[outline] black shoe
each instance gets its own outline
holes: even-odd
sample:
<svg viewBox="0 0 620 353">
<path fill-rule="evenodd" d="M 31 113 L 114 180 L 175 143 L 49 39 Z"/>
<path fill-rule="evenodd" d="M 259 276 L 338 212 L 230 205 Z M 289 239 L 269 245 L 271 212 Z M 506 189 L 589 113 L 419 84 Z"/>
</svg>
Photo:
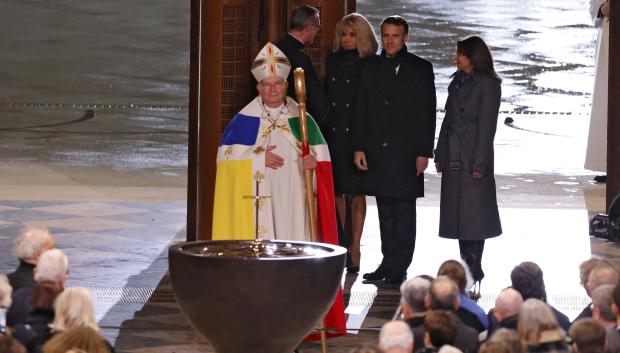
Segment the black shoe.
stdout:
<svg viewBox="0 0 620 353">
<path fill-rule="evenodd" d="M 481 292 L 480 294 L 481 286 L 481 280 L 476 280 L 474 284 L 474 286 L 473 290 L 470 290 L 469 293 L 469 297 L 476 302 L 481 298 Z"/>
<path fill-rule="evenodd" d="M 385 277 L 385 274 L 383 270 L 382 270 L 380 266 L 378 269 L 373 272 L 367 273 L 363 275 L 363 279 L 372 281 L 381 280 Z"/>
<path fill-rule="evenodd" d="M 384 283 L 388 285 L 396 285 L 400 286 L 406 279 L 406 275 L 402 276 L 386 276 L 384 279 Z"/>
<path fill-rule="evenodd" d="M 369 281 L 378 281 L 383 280 L 385 276 L 382 272 L 376 271 L 374 272 L 367 273 L 363 275 L 363 279 Z"/>
<path fill-rule="evenodd" d="M 366 273 L 363 275 L 363 279 L 368 280 L 379 280 L 384 278 L 387 273 L 387 270 L 382 261 L 382 263 L 376 268 L 377 269 L 373 272 Z"/>
<path fill-rule="evenodd" d="M 347 273 L 350 274 L 355 274 L 359 273 L 360 267 L 358 266 L 348 266 L 347 269 Z"/>
<path fill-rule="evenodd" d="M 598 183 L 606 183 L 606 175 L 598 175 L 594 177 L 593 180 Z"/>
<path fill-rule="evenodd" d="M 362 283 L 367 284 L 373 284 L 380 288 L 387 289 L 399 289 L 401 284 L 406 280 L 406 276 L 400 276 L 392 277 L 388 276 L 381 279 L 374 280 L 368 279 L 363 281 Z"/>
</svg>

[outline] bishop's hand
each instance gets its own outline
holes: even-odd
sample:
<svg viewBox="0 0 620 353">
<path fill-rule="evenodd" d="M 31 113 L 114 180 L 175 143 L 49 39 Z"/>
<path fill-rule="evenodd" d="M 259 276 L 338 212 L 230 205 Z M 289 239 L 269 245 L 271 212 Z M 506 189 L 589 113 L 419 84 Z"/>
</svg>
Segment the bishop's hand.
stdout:
<svg viewBox="0 0 620 353">
<path fill-rule="evenodd" d="M 280 156 L 275 153 L 271 152 L 273 150 L 278 146 L 276 145 L 269 145 L 267 148 L 265 156 L 265 166 L 273 169 L 277 169 L 283 166 L 284 164 L 284 159 Z"/>
<path fill-rule="evenodd" d="M 303 169 L 316 169 L 317 163 L 316 158 L 313 154 L 309 154 L 305 156 L 301 156 L 301 161 Z"/>
</svg>

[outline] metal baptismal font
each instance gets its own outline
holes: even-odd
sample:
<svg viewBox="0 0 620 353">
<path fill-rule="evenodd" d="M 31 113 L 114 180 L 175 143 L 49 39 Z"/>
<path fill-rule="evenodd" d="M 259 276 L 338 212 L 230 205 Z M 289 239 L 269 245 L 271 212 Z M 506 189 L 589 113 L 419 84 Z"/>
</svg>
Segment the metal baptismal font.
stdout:
<svg viewBox="0 0 620 353">
<path fill-rule="evenodd" d="M 174 245 L 169 248 L 170 275 L 175 296 L 185 316 L 195 329 L 204 335 L 218 353 L 252 352 L 257 353 L 291 353 L 308 333 L 317 328 L 337 294 L 345 264 L 346 249 L 338 246 L 320 243 L 268 240 L 244 241 L 212 241 L 188 242 Z"/>
</svg>

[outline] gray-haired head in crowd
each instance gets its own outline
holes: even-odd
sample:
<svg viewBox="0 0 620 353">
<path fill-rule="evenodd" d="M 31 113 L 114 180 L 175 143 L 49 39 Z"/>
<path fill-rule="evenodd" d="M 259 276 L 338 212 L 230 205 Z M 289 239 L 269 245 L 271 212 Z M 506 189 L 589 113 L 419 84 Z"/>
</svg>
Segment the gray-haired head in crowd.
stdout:
<svg viewBox="0 0 620 353">
<path fill-rule="evenodd" d="M 619 279 L 618 272 L 608 262 L 602 261 L 594 267 L 590 272 L 588 278 L 587 285 L 586 283 L 587 289 L 590 294 L 598 287 L 606 284 L 613 285 L 617 284 Z"/>
<path fill-rule="evenodd" d="M 403 283 L 400 288 L 401 296 L 401 305 L 403 309 L 403 312 L 422 312 L 426 311 L 425 302 L 425 297 L 432 282 L 420 277 L 415 277 Z"/>
<path fill-rule="evenodd" d="M 38 260 L 42 253 L 54 247 L 54 239 L 46 227 L 39 225 L 30 225 L 25 227 L 19 236 L 15 239 L 13 249 L 13 254 L 20 260 L 31 264 L 36 265 Z"/>
<path fill-rule="evenodd" d="M 409 326 L 403 321 L 391 321 L 382 326 L 379 337 L 379 348 L 382 353 L 411 353 L 413 348 L 413 340 L 414 340 L 412 332 Z"/>
<path fill-rule="evenodd" d="M 36 267 L 34 277 L 36 282 L 59 282 L 63 283 L 66 281 L 68 272 L 69 264 L 67 257 L 61 249 L 53 249 L 47 251 L 42 254 Z"/>
<path fill-rule="evenodd" d="M 609 284 L 600 285 L 591 292 L 592 304 L 592 317 L 600 321 L 615 324 L 616 320 L 616 316 L 612 309 L 613 299 L 613 294 L 615 285 Z"/>
</svg>

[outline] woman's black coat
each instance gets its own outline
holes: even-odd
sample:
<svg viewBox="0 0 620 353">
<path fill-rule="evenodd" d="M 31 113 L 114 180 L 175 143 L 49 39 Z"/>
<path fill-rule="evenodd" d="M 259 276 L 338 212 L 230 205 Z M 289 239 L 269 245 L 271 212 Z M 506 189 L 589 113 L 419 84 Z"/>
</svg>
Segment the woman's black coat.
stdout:
<svg viewBox="0 0 620 353">
<path fill-rule="evenodd" d="M 448 88 L 449 95 L 446 104 L 446 114 L 442 124 L 435 154 L 435 159 L 442 171 L 439 236 L 443 237 L 464 240 L 481 240 L 497 236 L 502 233 L 496 197 L 496 186 L 494 176 L 494 152 L 493 143 L 497 125 L 501 94 L 500 80 L 489 75 L 467 74 L 458 71 Z M 472 172 L 481 172 L 482 178 L 478 180 L 472 178 Z"/>
<path fill-rule="evenodd" d="M 360 58 L 357 49 L 351 50 L 339 50 L 328 55 L 325 62 L 326 73 L 324 86 L 329 109 L 326 119 L 321 123 L 321 129 L 328 144 L 332 163 L 335 194 L 359 194 L 360 172 L 353 163 L 352 136 L 352 124 L 355 117 L 355 104 L 362 66 L 365 60 Z"/>
</svg>

